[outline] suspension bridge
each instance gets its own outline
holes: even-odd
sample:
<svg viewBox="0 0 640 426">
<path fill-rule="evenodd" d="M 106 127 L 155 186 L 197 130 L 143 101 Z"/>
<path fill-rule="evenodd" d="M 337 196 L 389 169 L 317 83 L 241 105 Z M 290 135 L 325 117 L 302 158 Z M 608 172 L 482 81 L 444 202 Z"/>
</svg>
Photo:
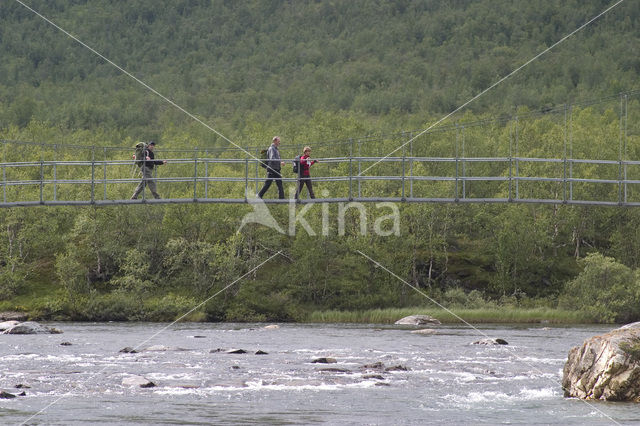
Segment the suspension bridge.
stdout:
<svg viewBox="0 0 640 426">
<path fill-rule="evenodd" d="M 622 206 L 640 206 L 640 161 L 631 158 L 639 143 L 640 90 L 590 102 L 501 118 L 454 124 L 430 130 L 311 144 L 314 158 L 320 161 L 311 168 L 313 185 L 318 198 L 308 200 L 304 189 L 299 200 L 268 198 L 277 196 L 274 188 L 265 195 L 265 203 L 362 202 L 454 203 L 523 203 Z M 129 198 L 141 179 L 131 156 L 132 147 L 106 147 L 2 140 L 0 207 L 115 205 L 203 203 L 251 203 L 264 182 L 266 170 L 259 166 L 259 151 L 267 146 L 181 150 L 157 149 L 158 159 L 166 159 L 168 164 L 154 167 L 154 179 L 162 199 L 153 199 L 147 187 L 136 201 Z M 292 195 L 297 185 L 297 176 L 290 166 L 304 144 L 286 146 L 286 139 L 281 146 L 284 189 Z M 582 123 L 615 114 L 594 131 L 585 131 Z"/>
</svg>

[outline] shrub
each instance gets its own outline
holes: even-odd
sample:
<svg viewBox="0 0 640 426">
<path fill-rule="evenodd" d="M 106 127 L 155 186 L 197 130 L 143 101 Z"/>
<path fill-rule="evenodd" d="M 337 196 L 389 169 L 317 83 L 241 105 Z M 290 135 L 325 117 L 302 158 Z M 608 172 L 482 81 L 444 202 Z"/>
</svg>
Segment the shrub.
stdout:
<svg viewBox="0 0 640 426">
<path fill-rule="evenodd" d="M 567 309 L 582 311 L 595 322 L 604 323 L 616 322 L 621 323 L 631 322 L 640 318 L 640 305 L 638 301 L 640 297 L 640 288 L 638 284 L 638 277 L 636 273 L 626 266 L 616 262 L 614 258 L 606 257 L 598 253 L 587 255 L 581 262 L 584 269 L 575 279 L 567 283 L 559 300 L 559 307 Z"/>
<path fill-rule="evenodd" d="M 171 294 L 169 294 L 161 298 L 151 299 L 144 304 L 146 313 L 145 320 L 152 321 L 173 321 L 185 314 L 195 307 L 198 303 L 194 299 L 182 296 Z"/>
<path fill-rule="evenodd" d="M 97 321 L 116 321 L 139 320 L 145 319 L 145 315 L 142 306 L 138 300 L 122 293 L 114 293 L 102 295 L 93 292 L 88 299 L 84 311 L 84 315 L 88 320 Z"/>
<path fill-rule="evenodd" d="M 636 362 L 640 361 L 640 338 L 634 338 L 630 340 L 632 341 L 627 341 L 621 342 L 619 346 L 621 350 L 630 356 L 631 361 Z"/>
</svg>

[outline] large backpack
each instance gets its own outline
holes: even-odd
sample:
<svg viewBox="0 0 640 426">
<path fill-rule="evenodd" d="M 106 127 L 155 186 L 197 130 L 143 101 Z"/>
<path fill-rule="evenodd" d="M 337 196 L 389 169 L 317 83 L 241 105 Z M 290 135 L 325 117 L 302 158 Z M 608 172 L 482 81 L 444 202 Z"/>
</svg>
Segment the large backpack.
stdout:
<svg viewBox="0 0 640 426">
<path fill-rule="evenodd" d="M 293 161 L 293 173 L 299 173 L 301 170 L 300 165 L 300 161 L 301 155 L 297 155 Z"/>
<path fill-rule="evenodd" d="M 268 150 L 266 149 L 260 151 L 260 159 L 259 163 L 261 167 L 266 168 L 267 168 L 268 152 Z"/>
<path fill-rule="evenodd" d="M 136 165 L 140 166 L 142 165 L 144 160 L 145 160 L 145 156 L 147 148 L 147 144 L 144 142 L 140 142 L 135 145 L 135 159 Z"/>
</svg>

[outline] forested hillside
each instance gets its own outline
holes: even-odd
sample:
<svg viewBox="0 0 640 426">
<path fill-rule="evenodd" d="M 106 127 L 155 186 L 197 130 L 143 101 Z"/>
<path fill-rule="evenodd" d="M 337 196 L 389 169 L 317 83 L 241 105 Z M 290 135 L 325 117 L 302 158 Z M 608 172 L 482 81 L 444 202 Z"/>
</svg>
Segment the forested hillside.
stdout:
<svg viewBox="0 0 640 426">
<path fill-rule="evenodd" d="M 153 205 L 83 208 L 39 207 L 0 209 L 0 309 L 25 310 L 35 318 L 90 320 L 171 320 L 220 290 L 278 251 L 283 253 L 210 301 L 190 318 L 210 321 L 307 320 L 314 311 L 341 311 L 428 306 L 429 301 L 357 253 L 362 250 L 447 307 L 559 308 L 582 311 L 591 322 L 640 320 L 638 209 L 562 206 L 562 183 L 552 182 L 540 187 L 559 201 L 557 205 L 400 204 L 400 234 L 382 236 L 371 231 L 376 218 L 384 214 L 371 203 L 366 233 L 356 212 L 348 213 L 342 234 L 332 222 L 327 236 L 320 233 L 325 208 L 315 204 L 306 217 L 317 236 L 299 228 L 293 237 L 253 223 L 238 230 L 250 206 L 204 205 Z M 282 135 L 283 147 L 312 143 L 315 157 L 343 155 L 331 142 L 424 129 L 611 5 L 610 1 L 348 1 L 104 0 L 34 0 L 25 3 L 241 146 L 265 146 L 274 134 Z M 230 144 L 15 1 L 0 1 L 0 134 L 3 162 L 47 159 L 68 160 L 86 159 L 93 151 L 70 147 L 122 147 L 114 159 L 129 159 L 136 140 L 156 139 L 160 158 L 170 158 L 172 149 L 226 147 Z M 516 126 L 519 140 L 516 155 L 524 157 L 630 160 L 640 159 L 640 39 L 640 3 L 627 1 L 483 96 L 451 120 L 474 125 L 466 132 L 467 156 L 510 156 Z M 417 139 L 411 152 L 426 157 L 453 156 L 459 145 L 455 129 Z M 618 185 L 576 187 L 588 199 L 616 198 Z M 585 166 L 579 170 L 584 178 L 620 179 L 620 168 Z M 405 135 L 370 140 L 368 152 L 385 156 Z M 469 191 L 486 191 L 487 196 L 506 196 L 508 184 L 469 185 Z M 380 181 L 368 185 L 371 192 L 399 195 L 394 184 Z M 161 194 L 185 198 L 193 188 L 161 185 Z M 87 187 L 65 185 L 58 196 L 86 197 Z M 286 206 L 274 206 L 270 211 L 282 226 L 291 218 Z M 330 177 L 344 172 L 345 164 L 330 168 L 320 163 L 313 170 Z M 127 199 L 134 188 L 123 183 L 109 196 Z M 33 179 L 28 169 L 6 168 L 14 179 Z M 234 191 L 243 184 L 212 185 L 211 191 Z M 344 191 L 347 184 L 317 185 L 317 190 Z M 181 177 L 179 167 L 167 164 L 160 172 Z M 3 196 L 20 197 L 20 189 L 2 186 Z M 553 108 L 579 100 L 568 115 Z M 437 192 L 450 187 L 424 184 L 418 190 Z M 628 184 L 630 200 L 640 200 L 636 184 Z M 624 178 L 640 180 L 636 166 Z M 434 166 L 426 164 L 415 172 L 427 175 Z M 72 169 L 65 179 L 87 178 Z M 338 207 L 332 204 L 327 212 L 334 221 Z M 491 176 L 507 176 L 511 171 L 504 167 Z M 122 177 L 132 177 L 129 164 Z M 232 177 L 233 169 L 218 168 Z M 24 146 L 10 141 L 35 142 Z"/>
<path fill-rule="evenodd" d="M 303 1 L 144 0 L 133 2 L 118 0 L 34 0 L 26 3 L 108 58 L 193 113 L 218 126 L 234 139 L 242 137 L 248 121 L 274 118 L 282 122 L 321 111 L 350 111 L 376 117 L 394 113 L 414 116 L 417 124 L 455 108 L 607 8 L 612 2 L 604 0 L 554 2 L 549 0 L 521 1 L 494 0 L 472 1 L 395 0 Z M 146 132 L 155 135 L 171 123 L 191 123 L 189 118 L 15 1 L 0 3 L 0 125 L 24 126 L 32 119 L 71 129 L 127 129 L 140 138 Z M 640 4 L 630 1 L 622 4 L 471 105 L 476 112 L 510 112 L 522 105 L 535 109 L 580 99 L 609 95 L 635 87 L 640 69 Z"/>
</svg>

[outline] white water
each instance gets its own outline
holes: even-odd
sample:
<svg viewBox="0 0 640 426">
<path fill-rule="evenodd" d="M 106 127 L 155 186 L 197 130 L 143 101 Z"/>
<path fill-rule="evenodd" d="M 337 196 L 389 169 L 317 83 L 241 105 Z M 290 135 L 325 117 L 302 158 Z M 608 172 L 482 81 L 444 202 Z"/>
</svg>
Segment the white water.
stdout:
<svg viewBox="0 0 640 426">
<path fill-rule="evenodd" d="M 469 344 L 485 336 L 467 327 L 440 326 L 436 335 L 411 334 L 409 329 L 392 326 L 362 325 L 283 325 L 272 331 L 259 324 L 177 324 L 147 343 L 145 347 L 161 345 L 173 350 L 142 351 L 136 354 L 118 353 L 125 346 L 135 347 L 163 328 L 164 324 L 62 323 L 53 325 L 65 332 L 60 335 L 0 336 L 0 389 L 16 394 L 24 390 L 14 388 L 18 384 L 29 385 L 25 395 L 14 399 L 0 399 L 0 424 L 21 424 L 44 408 L 28 424 L 384 424 L 582 424 L 640 423 L 640 405 L 596 403 L 564 398 L 560 383 L 563 366 L 569 349 L 591 336 L 608 330 L 612 327 L 565 327 L 481 326 L 482 333 L 509 341 L 509 346 L 482 346 Z M 122 386 L 122 379 L 131 375 L 141 375 L 158 385 L 153 388 Z M 387 367 L 402 366 L 408 370 L 384 371 L 362 368 L 378 361 Z M 337 364 L 311 363 L 318 357 L 335 357 Z M 210 351 L 217 349 L 247 349 L 246 355 Z M 268 354 L 255 355 L 259 349 Z"/>
</svg>

